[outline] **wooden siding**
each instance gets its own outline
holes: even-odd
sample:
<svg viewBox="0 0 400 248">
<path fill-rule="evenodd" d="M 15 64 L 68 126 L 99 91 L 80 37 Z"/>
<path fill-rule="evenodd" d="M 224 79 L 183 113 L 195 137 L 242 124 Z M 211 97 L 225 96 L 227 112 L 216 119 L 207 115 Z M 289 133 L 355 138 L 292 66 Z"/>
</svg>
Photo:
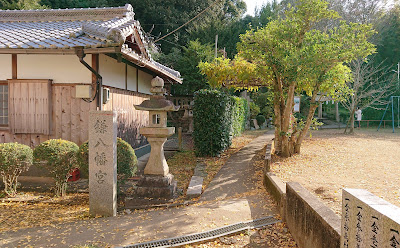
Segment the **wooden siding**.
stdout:
<svg viewBox="0 0 400 248">
<path fill-rule="evenodd" d="M 0 132 L 0 143 L 12 142 L 16 142 L 28 145 L 34 147 L 46 140 L 54 138 L 63 138 L 74 142 L 79 145 L 88 139 L 88 125 L 89 121 L 88 116 L 88 111 L 96 109 L 96 102 L 88 103 L 80 99 L 74 98 L 75 92 L 75 86 L 58 86 L 53 84 L 51 88 L 52 96 L 52 119 L 51 131 L 50 135 L 40 134 L 13 134 L 9 131 L 4 130 Z"/>
<path fill-rule="evenodd" d="M 134 148 L 138 147 L 147 143 L 144 137 L 138 133 L 140 127 L 148 125 L 149 115 L 149 111 L 143 111 L 135 110 L 134 105 L 141 104 L 144 100 L 149 99 L 150 96 L 148 95 L 136 92 L 128 91 L 115 88 L 110 88 L 110 101 L 104 105 L 104 110 L 112 110 L 117 111 L 118 115 L 118 136 L 129 143 Z"/>
<path fill-rule="evenodd" d="M 79 145 L 88 140 L 89 111 L 96 110 L 96 101 L 88 103 L 80 99 L 75 98 L 75 86 L 71 85 L 57 85 L 53 84 L 51 88 L 52 94 L 52 129 L 50 135 L 38 134 L 13 134 L 8 130 L 0 130 L 0 143 L 16 142 L 28 145 L 34 147 L 46 140 L 56 138 L 60 138 L 72 141 Z M 148 95 L 114 88 L 110 88 L 111 98 L 109 102 L 104 105 L 104 110 L 114 110 L 118 112 L 118 136 L 129 143 L 135 148 L 147 143 L 145 138 L 137 133 L 139 128 L 148 124 L 148 111 L 138 111 L 134 109 L 133 105 L 139 104 L 150 97 Z"/>
<path fill-rule="evenodd" d="M 49 135 L 51 132 L 51 80 L 23 80 L 13 79 L 8 81 L 9 83 L 9 95 L 10 129 L 13 134 L 23 133 L 24 134 L 44 134 Z"/>
</svg>

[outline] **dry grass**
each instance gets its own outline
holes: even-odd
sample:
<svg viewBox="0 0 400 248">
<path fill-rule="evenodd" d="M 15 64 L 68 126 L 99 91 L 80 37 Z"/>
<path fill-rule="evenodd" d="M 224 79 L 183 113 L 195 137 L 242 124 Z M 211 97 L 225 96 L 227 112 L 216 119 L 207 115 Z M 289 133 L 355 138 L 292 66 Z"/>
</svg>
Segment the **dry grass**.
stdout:
<svg viewBox="0 0 400 248">
<path fill-rule="evenodd" d="M 392 133 L 390 129 L 382 129 L 378 132 L 374 129 L 357 129 L 355 135 L 344 135 L 342 130 L 326 130 L 314 131 L 311 138 L 307 138 L 303 143 L 302 147 L 301 154 L 286 159 L 274 158 L 272 166 L 272 172 L 276 174 L 284 181 L 295 181 L 300 183 L 312 193 L 317 196 L 337 214 L 341 215 L 341 196 L 343 188 L 360 188 L 365 189 L 378 196 L 400 207 L 400 131 L 396 129 L 397 133 Z"/>
</svg>

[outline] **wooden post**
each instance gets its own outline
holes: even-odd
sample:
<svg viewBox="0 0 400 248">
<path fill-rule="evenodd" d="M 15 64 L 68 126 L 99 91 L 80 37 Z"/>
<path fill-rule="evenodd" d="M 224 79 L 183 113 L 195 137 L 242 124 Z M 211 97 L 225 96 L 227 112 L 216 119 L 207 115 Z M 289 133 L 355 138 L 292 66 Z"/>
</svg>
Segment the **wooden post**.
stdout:
<svg viewBox="0 0 400 248">
<path fill-rule="evenodd" d="M 336 117 L 336 121 L 339 122 L 340 122 L 339 107 L 339 103 L 337 102 L 335 102 Z"/>
<path fill-rule="evenodd" d="M 17 54 L 12 54 L 12 79 L 17 79 Z"/>
<path fill-rule="evenodd" d="M 322 118 L 322 102 L 319 102 L 318 114 L 318 118 Z"/>
</svg>

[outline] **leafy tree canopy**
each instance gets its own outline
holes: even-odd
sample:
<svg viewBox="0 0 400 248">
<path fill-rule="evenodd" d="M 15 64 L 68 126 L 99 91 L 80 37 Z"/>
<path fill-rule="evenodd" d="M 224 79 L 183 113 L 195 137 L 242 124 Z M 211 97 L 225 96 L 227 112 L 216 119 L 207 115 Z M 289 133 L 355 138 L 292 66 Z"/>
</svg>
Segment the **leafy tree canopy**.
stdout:
<svg viewBox="0 0 400 248">
<path fill-rule="evenodd" d="M 288 156 L 295 152 L 300 152 L 300 145 L 311 123 L 317 105 L 316 98 L 318 94 L 322 94 L 336 97 L 346 92 L 346 81 L 350 76 L 350 70 L 344 63 L 360 57 L 364 58 L 374 51 L 374 45 L 368 42 L 368 38 L 374 33 L 369 25 L 341 21 L 338 27 L 318 29 L 320 24 L 325 21 L 339 19 L 337 12 L 328 9 L 328 3 L 320 0 L 298 0 L 293 8 L 289 5 L 285 15 L 269 22 L 266 26 L 256 30 L 252 29 L 241 35 L 241 41 L 238 45 L 238 55 L 237 60 L 252 64 L 243 68 L 254 68 L 254 72 L 259 72 L 263 79 L 262 83 L 268 85 L 273 89 L 274 97 L 275 129 L 276 150 L 284 156 Z M 301 130 L 296 129 L 291 120 L 294 94 L 304 92 L 311 97 L 312 106 L 306 121 Z M 248 78 L 241 78 L 242 74 L 235 71 L 236 63 L 226 62 L 214 62 L 215 74 L 210 70 L 205 73 L 212 84 L 219 80 L 218 75 L 223 75 L 222 71 L 230 71 L 226 67 L 231 67 L 231 71 L 236 73 L 220 78 L 224 80 L 249 82 Z M 240 83 L 237 87 L 244 87 Z"/>
</svg>

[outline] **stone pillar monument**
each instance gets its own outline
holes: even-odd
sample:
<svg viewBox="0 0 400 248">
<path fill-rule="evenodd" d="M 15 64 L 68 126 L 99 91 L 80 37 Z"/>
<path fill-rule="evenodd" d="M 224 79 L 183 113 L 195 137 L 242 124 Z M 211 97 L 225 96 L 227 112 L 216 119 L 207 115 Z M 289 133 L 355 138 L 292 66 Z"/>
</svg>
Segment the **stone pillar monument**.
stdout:
<svg viewBox="0 0 400 248">
<path fill-rule="evenodd" d="M 163 146 L 168 137 L 175 133 L 175 127 L 167 127 L 167 111 L 177 111 L 179 107 L 174 106 L 172 102 L 163 97 L 165 92 L 163 79 L 156 77 L 151 82 L 152 87 L 150 91 L 153 95 L 150 100 L 146 100 L 139 105 L 133 105 L 138 110 L 142 110 L 149 111 L 149 126 L 140 128 L 140 134 L 145 135 L 151 146 L 151 151 L 149 159 L 144 170 L 144 175 L 138 182 L 135 195 L 139 197 L 152 198 L 162 198 L 167 199 L 173 197 L 176 190 L 176 182 L 173 178 L 173 175 L 169 173 L 168 165 L 164 156 L 164 151 Z"/>
<path fill-rule="evenodd" d="M 116 216 L 117 210 L 117 138 L 117 127 L 116 120 L 117 116 L 115 112 L 109 111 L 91 111 L 89 115 L 89 209 L 90 215 L 94 216 L 98 215 L 105 216 Z"/>
</svg>

